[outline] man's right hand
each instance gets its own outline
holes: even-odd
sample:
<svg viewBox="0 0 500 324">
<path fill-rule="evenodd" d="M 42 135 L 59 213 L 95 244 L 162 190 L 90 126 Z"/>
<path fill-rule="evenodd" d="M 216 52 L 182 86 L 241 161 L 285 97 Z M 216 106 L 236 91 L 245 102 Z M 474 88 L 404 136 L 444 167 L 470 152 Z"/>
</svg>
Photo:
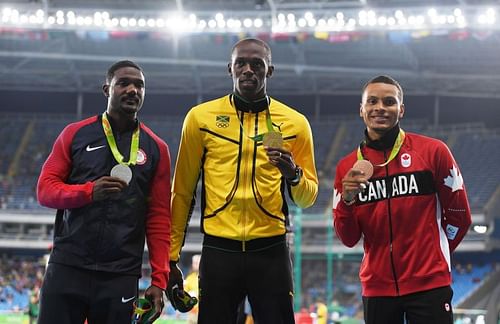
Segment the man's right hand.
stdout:
<svg viewBox="0 0 500 324">
<path fill-rule="evenodd" d="M 358 194 L 366 188 L 368 184 L 368 180 L 363 171 L 355 169 L 350 169 L 347 173 L 342 180 L 342 197 L 346 202 L 350 202 L 355 199 Z"/>
<path fill-rule="evenodd" d="M 104 176 L 94 181 L 93 194 L 93 201 L 99 201 L 107 199 L 113 199 L 118 197 L 122 191 L 126 188 L 128 184 L 124 181 L 119 178 L 115 177 L 108 176 Z"/>
</svg>

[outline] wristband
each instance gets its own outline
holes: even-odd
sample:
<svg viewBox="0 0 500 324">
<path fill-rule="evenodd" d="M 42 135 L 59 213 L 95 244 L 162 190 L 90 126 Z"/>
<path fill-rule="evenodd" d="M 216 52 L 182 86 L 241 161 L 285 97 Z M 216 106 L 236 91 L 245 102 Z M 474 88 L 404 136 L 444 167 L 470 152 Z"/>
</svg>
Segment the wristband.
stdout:
<svg viewBox="0 0 500 324">
<path fill-rule="evenodd" d="M 300 166 L 296 166 L 295 169 L 295 177 L 292 179 L 287 179 L 287 182 L 292 186 L 296 186 L 300 181 L 303 174 L 303 172 Z"/>
<path fill-rule="evenodd" d="M 354 204 L 356 202 L 356 198 L 354 198 L 350 201 L 346 201 L 342 196 L 342 200 L 346 206 L 350 206 Z"/>
</svg>

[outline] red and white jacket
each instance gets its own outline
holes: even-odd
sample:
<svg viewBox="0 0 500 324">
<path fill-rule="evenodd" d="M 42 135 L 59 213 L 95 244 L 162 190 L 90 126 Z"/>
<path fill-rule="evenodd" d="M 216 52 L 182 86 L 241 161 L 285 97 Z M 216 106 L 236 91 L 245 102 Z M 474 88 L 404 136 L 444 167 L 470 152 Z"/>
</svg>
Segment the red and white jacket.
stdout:
<svg viewBox="0 0 500 324">
<path fill-rule="evenodd" d="M 374 164 L 374 173 L 367 188 L 357 196 L 356 202 L 348 207 L 341 198 L 342 186 L 342 179 L 357 160 L 357 150 L 353 151 L 338 163 L 334 182 L 333 205 L 334 225 L 337 235 L 346 246 L 353 247 L 363 236 L 364 254 L 359 274 L 362 286 L 362 295 L 367 297 L 382 296 L 399 296 L 449 285 L 451 284 L 451 268 L 450 255 L 465 236 L 471 223 L 471 214 L 462 175 L 448 147 L 439 140 L 407 132 L 399 153 L 388 165 L 381 167 L 375 165 L 385 163 L 400 127 L 396 128 L 387 135 L 390 145 L 377 146 L 375 142 L 369 143 L 361 148 L 363 157 Z"/>
<path fill-rule="evenodd" d="M 170 197 L 170 155 L 168 145 L 141 122 L 137 121 L 140 130 L 139 147 L 136 164 L 131 166 L 132 178 L 129 184 L 116 199 L 109 199 L 98 201 L 93 201 L 93 190 L 95 181 L 103 176 L 109 175 L 112 168 L 117 164 L 102 128 L 102 117 L 98 115 L 68 125 L 57 138 L 50 154 L 44 164 L 38 182 L 37 193 L 40 204 L 47 207 L 57 209 L 54 230 L 54 241 L 49 263 L 57 263 L 86 270 L 125 274 L 140 277 L 145 243 L 147 241 L 151 273 L 151 284 L 164 290 L 167 286 L 169 272 L 169 258 L 171 222 Z M 133 128 L 115 135 L 116 144 L 126 162 L 129 158 Z"/>
</svg>

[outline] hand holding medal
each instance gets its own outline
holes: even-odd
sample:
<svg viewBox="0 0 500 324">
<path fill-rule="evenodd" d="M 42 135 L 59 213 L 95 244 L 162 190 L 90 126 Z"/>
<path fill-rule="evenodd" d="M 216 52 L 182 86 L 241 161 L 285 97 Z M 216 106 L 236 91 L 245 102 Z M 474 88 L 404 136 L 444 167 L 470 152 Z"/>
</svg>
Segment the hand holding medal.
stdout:
<svg viewBox="0 0 500 324">
<path fill-rule="evenodd" d="M 283 141 L 281 133 L 275 132 L 269 132 L 264 134 L 263 141 L 263 145 L 266 151 L 270 163 L 278 168 L 283 176 L 287 179 L 295 179 L 298 177 L 299 181 L 301 174 L 297 176 L 297 166 L 295 162 L 291 153 L 282 147 L 283 145 Z"/>
<path fill-rule="evenodd" d="M 362 191 L 366 189 L 368 181 L 373 175 L 373 166 L 370 161 L 364 160 L 357 160 L 351 169 L 342 180 L 342 197 L 344 201 L 347 205 L 352 205 L 355 201 L 356 196 Z"/>
</svg>

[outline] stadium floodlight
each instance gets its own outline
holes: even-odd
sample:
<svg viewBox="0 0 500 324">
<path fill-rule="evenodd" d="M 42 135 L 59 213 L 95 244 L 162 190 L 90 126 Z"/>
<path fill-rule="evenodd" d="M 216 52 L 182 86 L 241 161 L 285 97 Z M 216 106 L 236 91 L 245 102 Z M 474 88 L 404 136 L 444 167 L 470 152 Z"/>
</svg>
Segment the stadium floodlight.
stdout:
<svg viewBox="0 0 500 324">
<path fill-rule="evenodd" d="M 263 25 L 263 20 L 260 18 L 256 18 L 254 21 L 254 26 L 257 28 L 261 28 Z"/>
<path fill-rule="evenodd" d="M 16 8 L 11 7 L 1 8 L 0 27 L 4 28 L 43 29 L 68 29 L 105 30 L 150 31 L 193 33 L 201 32 L 228 33 L 272 31 L 283 32 L 331 32 L 356 30 L 363 31 L 407 30 L 458 29 L 466 27 L 478 29 L 496 30 L 500 29 L 500 24 L 497 19 L 498 7 L 474 6 L 442 6 L 429 8 L 419 7 L 393 8 L 352 8 L 300 9 L 296 8 L 284 10 L 264 11 L 260 10 L 250 11 L 179 12 L 165 13 L 154 11 L 108 10 L 94 10 L 79 8 L 42 8 L 33 5 Z"/>
<path fill-rule="evenodd" d="M 483 234 L 487 233 L 488 229 L 488 226 L 486 225 L 474 225 L 473 228 L 474 232 L 478 233 L 479 234 Z"/>
</svg>

